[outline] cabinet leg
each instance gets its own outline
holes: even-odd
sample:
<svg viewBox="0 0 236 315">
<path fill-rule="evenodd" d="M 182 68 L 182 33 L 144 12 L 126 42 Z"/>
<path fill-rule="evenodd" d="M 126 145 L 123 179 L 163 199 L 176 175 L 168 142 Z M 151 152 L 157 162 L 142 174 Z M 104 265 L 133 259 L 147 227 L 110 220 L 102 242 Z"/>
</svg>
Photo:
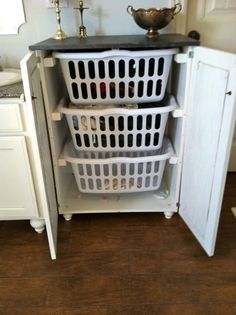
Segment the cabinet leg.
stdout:
<svg viewBox="0 0 236 315">
<path fill-rule="evenodd" d="M 30 222 L 31 227 L 34 228 L 35 231 L 40 234 L 44 231 L 45 227 L 45 221 L 42 219 L 31 219 Z"/>
<path fill-rule="evenodd" d="M 164 215 L 166 219 L 171 219 L 174 214 L 175 213 L 170 211 L 166 211 L 165 210 Z"/>
<path fill-rule="evenodd" d="M 63 216 L 66 221 L 70 221 L 72 218 L 72 214 L 63 214 Z"/>
</svg>

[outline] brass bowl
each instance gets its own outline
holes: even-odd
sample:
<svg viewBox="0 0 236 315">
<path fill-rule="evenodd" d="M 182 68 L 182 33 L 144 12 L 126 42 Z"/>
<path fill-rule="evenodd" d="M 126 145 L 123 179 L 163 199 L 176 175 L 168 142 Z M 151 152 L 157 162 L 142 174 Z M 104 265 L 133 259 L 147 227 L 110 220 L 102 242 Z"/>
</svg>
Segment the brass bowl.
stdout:
<svg viewBox="0 0 236 315">
<path fill-rule="evenodd" d="M 136 10 L 130 5 L 127 7 L 127 11 L 134 19 L 137 25 L 144 29 L 149 30 L 146 34 L 146 36 L 151 38 L 159 36 L 159 32 L 157 31 L 168 25 L 174 17 L 177 14 L 181 11 L 182 7 L 181 3 L 177 3 L 174 7 L 170 8 L 152 8 L 146 9 L 140 8 Z"/>
</svg>

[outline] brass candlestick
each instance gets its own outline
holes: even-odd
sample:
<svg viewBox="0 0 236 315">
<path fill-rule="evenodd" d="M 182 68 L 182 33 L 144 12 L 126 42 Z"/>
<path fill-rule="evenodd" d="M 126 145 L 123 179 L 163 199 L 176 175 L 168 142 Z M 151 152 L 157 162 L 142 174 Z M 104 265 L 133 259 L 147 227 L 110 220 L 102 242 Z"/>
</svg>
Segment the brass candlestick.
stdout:
<svg viewBox="0 0 236 315">
<path fill-rule="evenodd" d="M 58 0 L 52 0 L 52 2 L 55 6 L 56 12 L 57 26 L 57 30 L 54 36 L 52 37 L 57 40 L 62 40 L 66 38 L 67 37 L 63 30 L 62 31 L 61 24 L 61 20 L 60 11 L 61 13 L 60 6 L 60 1 Z"/>
<path fill-rule="evenodd" d="M 83 1 L 81 0 L 79 2 L 79 8 L 73 8 L 80 11 L 80 16 L 81 24 L 79 28 L 79 37 L 81 38 L 85 38 L 87 37 L 87 33 L 86 28 L 83 23 L 83 12 L 85 9 L 89 9 L 88 7 L 84 7 L 83 5 Z"/>
</svg>

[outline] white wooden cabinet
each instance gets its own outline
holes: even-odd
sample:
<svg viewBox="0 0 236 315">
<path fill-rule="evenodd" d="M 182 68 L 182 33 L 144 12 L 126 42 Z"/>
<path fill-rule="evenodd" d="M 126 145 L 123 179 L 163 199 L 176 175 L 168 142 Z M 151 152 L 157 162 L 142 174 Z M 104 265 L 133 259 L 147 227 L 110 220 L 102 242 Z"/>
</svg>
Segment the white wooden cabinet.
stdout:
<svg viewBox="0 0 236 315">
<path fill-rule="evenodd" d="M 32 150 L 33 146 L 25 102 L 19 98 L 2 98 L 0 101 L 0 220 L 29 220 L 32 227 L 40 234 L 44 229 L 44 222 L 39 205 L 37 191 L 37 178 L 34 173 L 34 156 Z"/>
<path fill-rule="evenodd" d="M 33 184 L 32 179 L 27 150 L 24 137 L 22 136 L 8 136 L 6 137 L 0 137 L 0 172 L 1 176 L 0 187 L 0 217 L 3 218 L 13 218 L 11 219 L 34 217 L 37 213 L 37 207 Z"/>
<path fill-rule="evenodd" d="M 169 88 L 170 92 L 175 96 L 178 106 L 169 119 L 167 134 L 172 143 L 175 153 L 172 163 L 167 165 L 162 187 L 158 192 L 147 192 L 136 194 L 103 195 L 81 194 L 78 190 L 70 166 L 66 164 L 63 158 L 63 148 L 69 133 L 65 118 L 60 115 L 58 108 L 61 102 L 67 102 L 67 93 L 58 62 L 51 57 L 51 52 L 37 49 L 37 58 L 34 52 L 25 57 L 21 64 L 22 68 L 27 105 L 32 108 L 39 123 L 36 127 L 38 135 L 39 147 L 44 146 L 41 155 L 44 172 L 47 180 L 46 187 L 47 195 L 51 197 L 44 200 L 48 210 L 45 214 L 48 235 L 52 258 L 55 258 L 55 248 L 57 233 L 57 213 L 63 214 L 66 219 L 70 219 L 72 214 L 81 213 L 142 212 L 164 212 L 167 218 L 171 217 L 173 213 L 179 213 L 198 240 L 209 256 L 213 255 L 217 233 L 231 143 L 233 126 L 235 118 L 235 109 L 236 91 L 235 87 L 236 75 L 236 55 L 201 47 L 184 47 L 180 53 L 175 56 Z M 42 126 L 47 126 L 48 136 L 48 143 L 46 135 L 42 136 Z M 52 163 L 47 163 L 49 155 L 52 159 Z M 61 45 L 57 50 L 64 50 Z M 52 193 L 55 186 L 56 194 Z"/>
</svg>

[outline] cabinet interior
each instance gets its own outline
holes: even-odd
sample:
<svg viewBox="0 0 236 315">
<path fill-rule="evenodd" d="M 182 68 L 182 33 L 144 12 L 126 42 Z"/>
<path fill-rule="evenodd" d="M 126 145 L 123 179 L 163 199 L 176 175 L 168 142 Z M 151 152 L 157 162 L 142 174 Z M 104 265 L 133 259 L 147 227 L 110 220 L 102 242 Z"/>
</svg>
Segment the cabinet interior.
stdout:
<svg viewBox="0 0 236 315">
<path fill-rule="evenodd" d="M 173 61 L 172 68 L 168 82 L 168 92 L 175 97 L 177 104 L 177 109 L 169 115 L 168 121 L 165 132 L 172 144 L 175 154 L 170 160 L 166 162 L 165 170 L 161 186 L 157 191 L 121 194 L 88 194 L 79 192 L 72 171 L 71 165 L 64 160 L 63 151 L 66 142 L 70 135 L 65 116 L 60 114 L 58 110 L 60 103 L 68 104 L 69 98 L 59 62 L 51 57 L 47 57 L 44 52 L 38 50 L 37 54 L 41 58 L 40 69 L 45 106 L 51 150 L 51 154 L 54 171 L 55 184 L 60 214 L 81 213 L 118 212 L 164 212 L 166 211 L 177 212 L 180 186 L 183 149 L 184 129 L 185 123 L 184 116 L 188 89 L 186 84 L 189 80 L 190 59 L 188 58 L 187 62 L 177 63 Z"/>
</svg>

